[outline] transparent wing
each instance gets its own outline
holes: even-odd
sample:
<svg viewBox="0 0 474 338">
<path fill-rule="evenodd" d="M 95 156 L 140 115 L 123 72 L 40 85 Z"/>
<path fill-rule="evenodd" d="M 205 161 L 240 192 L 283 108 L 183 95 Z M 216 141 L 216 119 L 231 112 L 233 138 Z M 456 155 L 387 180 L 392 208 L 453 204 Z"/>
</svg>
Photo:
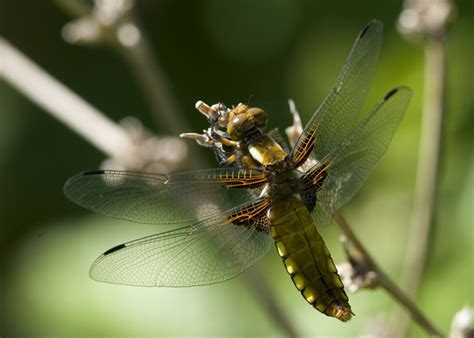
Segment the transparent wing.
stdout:
<svg viewBox="0 0 474 338">
<path fill-rule="evenodd" d="M 266 181 L 261 171 L 253 170 L 223 168 L 167 175 L 120 171 L 98 171 L 79 174 L 68 180 L 63 188 L 67 197 L 76 203 L 95 212 L 109 216 L 141 223 L 154 223 L 159 224 L 187 222 L 197 219 L 204 219 L 211 215 L 230 209 L 249 199 L 248 189 L 240 189 L 236 187 L 255 187 Z"/>
<path fill-rule="evenodd" d="M 265 215 L 267 206 L 265 201 L 256 201 L 249 205 L 231 210 L 227 216 L 218 215 L 190 226 L 147 237 L 114 247 L 106 252 L 97 259 L 91 268 L 90 277 L 96 280 L 112 283 L 141 286 L 156 286 L 185 287 L 211 284 L 225 281 L 236 276 L 262 258 L 268 251 L 272 244 L 271 238 L 268 234 L 268 222 Z"/>
<path fill-rule="evenodd" d="M 321 161 L 328 164 L 327 176 L 323 183 L 322 187 L 317 193 L 317 199 L 327 212 L 333 214 L 352 198 L 365 182 L 386 150 L 401 119 L 408 105 L 413 92 L 407 87 L 398 87 L 389 92 L 368 114 L 357 129 L 340 146 Z"/>
<path fill-rule="evenodd" d="M 294 163 L 302 165 L 313 149 L 315 155 L 318 160 L 323 158 L 344 140 L 354 128 L 363 104 L 366 98 L 375 69 L 382 41 L 382 23 L 378 21 L 371 21 L 359 34 L 344 65 L 335 85 L 318 108 L 309 122 L 293 148 L 291 155 Z"/>
</svg>

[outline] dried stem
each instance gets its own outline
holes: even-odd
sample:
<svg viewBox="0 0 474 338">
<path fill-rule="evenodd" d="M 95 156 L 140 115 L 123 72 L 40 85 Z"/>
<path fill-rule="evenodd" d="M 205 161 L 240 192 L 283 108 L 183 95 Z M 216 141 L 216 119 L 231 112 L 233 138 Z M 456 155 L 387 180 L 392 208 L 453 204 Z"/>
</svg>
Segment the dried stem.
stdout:
<svg viewBox="0 0 474 338">
<path fill-rule="evenodd" d="M 443 112 L 445 105 L 446 71 L 446 52 L 445 31 L 447 22 L 452 12 L 452 3 L 448 0 L 437 0 L 433 1 L 417 0 L 407 0 L 406 7 L 400 18 L 400 30 L 408 36 L 418 36 L 424 38 L 425 44 L 425 66 L 424 93 L 421 134 L 416 182 L 415 198 L 402 275 L 402 285 L 412 300 L 416 297 L 426 265 L 430 234 L 433 223 L 439 182 L 439 174 L 443 128 Z M 393 337 L 403 337 L 407 335 L 409 324 L 409 318 L 400 309 L 393 314 L 386 334 Z M 412 20 L 414 16 L 417 20 Z"/>
<path fill-rule="evenodd" d="M 124 129 L 109 119 L 103 114 L 39 67 L 4 39 L 0 36 L 0 77 L 56 118 L 72 129 L 108 156 L 121 159 L 126 151 L 131 149 L 133 143 Z"/>
<path fill-rule="evenodd" d="M 171 93 L 170 87 L 165 75 L 161 67 L 155 59 L 147 41 L 142 35 L 141 41 L 133 48 L 129 48 L 115 47 L 121 55 L 122 54 L 129 64 L 146 99 L 154 114 L 155 119 L 169 132 L 173 135 L 177 135 L 185 130 L 191 130 L 190 124 L 188 123 L 187 119 L 178 107 L 177 101 Z"/>
<path fill-rule="evenodd" d="M 363 245 L 356 236 L 342 214 L 336 213 L 333 217 L 334 220 L 344 234 L 361 256 L 361 258 L 370 270 L 376 273 L 377 284 L 384 289 L 410 314 L 411 318 L 423 328 L 429 334 L 434 337 L 441 337 L 444 335 L 436 328 L 435 328 L 411 299 L 408 294 L 398 287 L 380 268 L 375 262 Z"/>
<path fill-rule="evenodd" d="M 145 98 L 149 105 L 154 117 L 161 128 L 175 135 L 186 130 L 191 130 L 185 115 L 181 111 L 177 100 L 170 89 L 170 85 L 161 66 L 153 53 L 149 42 L 140 26 L 133 16 L 133 13 L 129 13 L 127 17 L 106 25 L 92 15 L 92 7 L 79 0 L 53 0 L 66 12 L 76 18 L 88 17 L 90 19 L 95 20 L 95 24 L 99 27 L 99 41 L 106 43 L 115 49 L 119 54 L 123 56 L 135 76 Z M 127 25 L 133 29 L 136 29 L 137 39 L 133 43 L 127 44 L 120 40 L 120 30 Z"/>
<path fill-rule="evenodd" d="M 442 126 L 444 99 L 445 54 L 444 40 L 431 40 L 426 43 L 425 50 L 426 65 L 425 70 L 425 92 L 421 141 L 419 153 L 418 169 L 416 182 L 415 201 L 406 251 L 405 262 L 403 266 L 402 284 L 410 297 L 415 298 L 420 285 L 426 263 L 429 238 L 434 216 L 437 192 L 439 183 L 439 173 L 442 133 Z M 395 337 L 405 337 L 410 323 L 402 312 L 397 312 L 394 316 L 391 334 Z"/>
<path fill-rule="evenodd" d="M 73 130 L 109 157 L 107 164 L 114 168 L 122 168 L 130 170 L 138 170 L 160 162 L 159 166 L 163 172 L 167 172 L 180 165 L 187 149 L 183 141 L 177 138 L 159 138 L 140 128 L 134 132 L 129 128 L 116 123 L 76 94 L 29 59 L 7 41 L 0 36 L 0 77 L 32 101 Z"/>
</svg>

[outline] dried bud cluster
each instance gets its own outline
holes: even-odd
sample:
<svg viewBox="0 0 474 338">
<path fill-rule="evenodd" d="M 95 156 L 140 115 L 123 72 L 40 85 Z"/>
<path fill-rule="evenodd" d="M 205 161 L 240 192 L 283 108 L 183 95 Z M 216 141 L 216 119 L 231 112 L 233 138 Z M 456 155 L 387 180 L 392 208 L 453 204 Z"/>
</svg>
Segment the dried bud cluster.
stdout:
<svg viewBox="0 0 474 338">
<path fill-rule="evenodd" d="M 466 306 L 458 312 L 457 312 L 453 319 L 452 324 L 451 331 L 449 337 L 452 338 L 470 338 L 474 337 L 474 310 L 471 306 Z"/>
<path fill-rule="evenodd" d="M 149 172 L 156 172 L 167 173 L 175 171 L 181 166 L 187 155 L 187 147 L 184 141 L 176 137 L 159 137 L 155 136 L 149 131 L 144 128 L 140 121 L 132 117 L 128 117 L 121 121 L 121 125 L 129 135 L 133 143 L 133 148 L 128 150 L 121 159 L 117 159 L 111 158 L 107 159 L 102 163 L 101 168 L 104 169 L 143 170 Z"/>
<path fill-rule="evenodd" d="M 349 243 L 346 237 L 342 235 L 340 240 L 347 257 L 347 262 L 337 265 L 338 274 L 340 275 L 345 287 L 352 293 L 354 293 L 360 289 L 368 288 L 372 289 L 378 286 L 378 275 L 370 266 L 362 256 L 358 253 L 352 254 L 349 249 Z"/>
<path fill-rule="evenodd" d="M 67 24 L 63 27 L 62 34 L 64 40 L 72 44 L 95 44 L 102 43 L 111 38 L 126 47 L 132 47 L 138 44 L 141 38 L 141 33 L 133 21 L 132 14 L 134 4 L 134 0 L 95 0 L 94 5 L 89 14 L 83 16 Z"/>
<path fill-rule="evenodd" d="M 399 16 L 398 24 L 398 28 L 401 33 L 410 36 L 419 36 L 423 37 L 428 36 L 440 36 L 444 33 L 445 27 L 448 21 L 453 15 L 454 11 L 452 2 L 449 0 L 410 0 L 412 1 L 407 1 L 404 9 Z"/>
</svg>

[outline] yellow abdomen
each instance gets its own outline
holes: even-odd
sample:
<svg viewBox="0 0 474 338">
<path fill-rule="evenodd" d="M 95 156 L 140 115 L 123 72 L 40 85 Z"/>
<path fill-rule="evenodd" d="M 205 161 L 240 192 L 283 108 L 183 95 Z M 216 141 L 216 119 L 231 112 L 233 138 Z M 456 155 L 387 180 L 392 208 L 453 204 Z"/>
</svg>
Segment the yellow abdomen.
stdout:
<svg viewBox="0 0 474 338">
<path fill-rule="evenodd" d="M 270 208 L 268 214 L 271 225 L 271 231 L 278 253 L 282 259 L 285 266 L 296 287 L 307 301 L 319 311 L 329 316 L 345 321 L 351 319 L 352 313 L 344 287 L 330 254 L 315 226 L 310 214 L 302 202 L 295 197 L 290 197 L 281 201 L 275 201 Z"/>
</svg>

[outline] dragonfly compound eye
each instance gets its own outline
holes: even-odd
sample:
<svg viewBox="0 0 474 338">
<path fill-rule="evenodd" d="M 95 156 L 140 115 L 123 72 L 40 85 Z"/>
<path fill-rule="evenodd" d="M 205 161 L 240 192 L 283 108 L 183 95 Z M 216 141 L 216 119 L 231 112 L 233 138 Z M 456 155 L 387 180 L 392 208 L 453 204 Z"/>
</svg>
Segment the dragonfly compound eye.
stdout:
<svg viewBox="0 0 474 338">
<path fill-rule="evenodd" d="M 249 119 L 249 120 L 253 121 L 253 122 L 256 127 L 260 129 L 264 129 L 266 127 L 267 121 L 267 115 L 263 109 L 254 107 L 253 108 L 249 108 L 246 113 Z"/>
<path fill-rule="evenodd" d="M 261 129 L 265 128 L 267 120 L 266 113 L 262 109 L 258 108 L 249 108 L 246 106 L 241 104 L 229 113 L 229 120 L 227 126 L 227 132 L 232 139 L 236 140 L 240 140 L 242 136 L 248 132 L 248 131 L 256 128 Z"/>
</svg>

